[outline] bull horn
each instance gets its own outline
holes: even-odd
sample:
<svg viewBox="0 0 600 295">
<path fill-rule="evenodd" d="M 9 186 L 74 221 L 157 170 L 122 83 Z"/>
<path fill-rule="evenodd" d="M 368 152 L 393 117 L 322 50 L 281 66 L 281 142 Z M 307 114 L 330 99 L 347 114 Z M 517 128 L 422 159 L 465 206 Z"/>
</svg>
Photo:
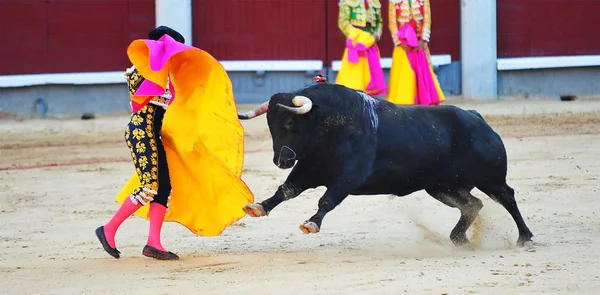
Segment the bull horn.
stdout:
<svg viewBox="0 0 600 295">
<path fill-rule="evenodd" d="M 268 107 L 269 101 L 266 101 L 253 110 L 243 113 L 238 113 L 238 118 L 244 120 L 251 119 L 261 115 L 265 113 L 268 109 Z"/>
<path fill-rule="evenodd" d="M 291 107 L 280 104 L 277 105 L 291 112 L 298 114 L 305 114 L 309 112 L 312 108 L 312 102 L 308 97 L 304 96 L 296 96 L 292 99 L 292 103 L 297 107 Z"/>
</svg>

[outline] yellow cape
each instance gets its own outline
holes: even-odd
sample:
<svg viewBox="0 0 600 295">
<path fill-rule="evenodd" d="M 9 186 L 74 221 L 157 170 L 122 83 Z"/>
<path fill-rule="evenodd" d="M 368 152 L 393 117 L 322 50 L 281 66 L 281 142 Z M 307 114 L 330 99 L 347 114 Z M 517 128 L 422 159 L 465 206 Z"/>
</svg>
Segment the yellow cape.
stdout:
<svg viewBox="0 0 600 295">
<path fill-rule="evenodd" d="M 165 149 L 173 191 L 165 221 L 173 221 L 181 224 L 197 235 L 208 236 L 220 235 L 225 228 L 245 216 L 242 207 L 247 204 L 255 202 L 253 194 L 241 178 L 244 155 L 244 130 L 237 116 L 237 110 L 233 96 L 231 81 L 221 64 L 208 53 L 196 48 L 180 52 L 172 56 L 162 69 L 157 72 L 152 71 L 149 64 L 150 54 L 148 47 L 144 40 L 135 40 L 130 45 L 127 52 L 130 60 L 143 77 L 159 85 L 166 85 L 168 75 L 176 91 L 174 100 L 165 114 L 162 130 L 162 138 Z M 121 204 L 134 189 L 140 186 L 140 179 L 135 171 L 132 176 L 115 198 Z M 142 206 L 135 214 L 147 220 L 149 206 Z"/>
<path fill-rule="evenodd" d="M 335 83 L 357 90 L 365 91 L 371 79 L 368 61 L 366 57 L 359 57 L 359 61 L 356 63 L 349 62 L 347 57 L 348 53 L 347 47 L 345 47 L 341 61 L 342 63 L 337 75 Z M 357 28 L 352 27 L 348 37 L 353 40 L 352 44 L 355 45 L 360 42 L 367 47 L 373 46 L 376 42 L 375 38 L 370 34 Z M 379 48 L 378 50 L 378 56 L 379 54 Z"/>
<path fill-rule="evenodd" d="M 400 46 L 396 46 L 393 51 L 392 60 L 392 66 L 390 70 L 390 75 L 386 100 L 395 104 L 404 105 L 415 105 L 414 100 L 417 93 L 417 82 L 415 73 L 411 66 L 406 51 Z M 445 96 L 441 88 L 436 75 L 432 67 L 430 67 L 431 74 L 434 81 L 434 84 L 441 103 L 445 101 Z M 426 54 L 428 57 L 430 64 L 430 55 L 429 50 L 426 46 Z"/>
</svg>

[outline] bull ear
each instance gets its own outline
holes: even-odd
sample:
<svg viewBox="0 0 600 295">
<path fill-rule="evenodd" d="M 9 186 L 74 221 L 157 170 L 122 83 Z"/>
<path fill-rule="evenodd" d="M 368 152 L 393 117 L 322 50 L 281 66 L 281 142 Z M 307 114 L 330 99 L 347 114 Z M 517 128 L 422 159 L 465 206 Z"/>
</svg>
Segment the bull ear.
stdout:
<svg viewBox="0 0 600 295">
<path fill-rule="evenodd" d="M 317 117 L 318 117 L 319 111 L 321 107 L 317 104 L 313 104 L 311 109 L 312 110 L 303 116 L 305 116 L 309 119 L 311 120 Z"/>
</svg>

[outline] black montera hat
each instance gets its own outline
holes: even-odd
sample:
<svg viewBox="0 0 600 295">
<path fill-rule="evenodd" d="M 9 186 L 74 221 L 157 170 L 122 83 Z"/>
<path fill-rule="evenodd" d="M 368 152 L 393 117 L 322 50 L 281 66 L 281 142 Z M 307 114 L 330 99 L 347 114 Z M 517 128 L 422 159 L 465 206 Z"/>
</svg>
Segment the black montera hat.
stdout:
<svg viewBox="0 0 600 295">
<path fill-rule="evenodd" d="M 159 26 L 159 27 L 152 29 L 148 34 L 148 38 L 152 40 L 159 40 L 164 34 L 168 35 L 171 37 L 176 41 L 181 43 L 185 43 L 185 39 L 184 38 L 180 33 L 169 27 L 165 26 Z"/>
</svg>

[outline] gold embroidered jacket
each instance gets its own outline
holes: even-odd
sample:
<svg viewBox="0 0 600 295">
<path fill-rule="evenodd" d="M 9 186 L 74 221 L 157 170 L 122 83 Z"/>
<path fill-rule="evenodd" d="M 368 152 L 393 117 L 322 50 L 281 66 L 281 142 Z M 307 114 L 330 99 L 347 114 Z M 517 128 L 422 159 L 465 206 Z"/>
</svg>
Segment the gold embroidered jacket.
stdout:
<svg viewBox="0 0 600 295">
<path fill-rule="evenodd" d="M 124 74 L 124 76 L 127 81 L 130 98 L 134 95 L 141 85 L 145 80 L 145 79 L 138 71 L 133 65 L 132 67 L 128 68 Z M 167 84 L 165 93 L 160 96 L 155 96 L 148 102 L 153 104 L 158 105 L 166 109 L 172 97 L 168 84 Z"/>
<path fill-rule="evenodd" d="M 348 38 L 353 26 L 374 35 L 376 40 L 380 39 L 382 32 L 383 22 L 381 12 L 381 3 L 377 0 L 367 0 L 368 4 L 368 10 L 365 6 L 365 0 L 340 0 L 339 5 L 338 26 L 342 33 Z"/>
<path fill-rule="evenodd" d="M 388 8 L 389 17 L 388 22 L 388 26 L 392 36 L 395 45 L 398 46 L 400 43 L 398 39 L 395 35 L 400 27 L 407 23 L 413 23 L 416 27 L 415 29 L 419 40 L 423 40 L 429 42 L 431 30 L 431 19 L 430 0 L 390 0 Z"/>
</svg>

